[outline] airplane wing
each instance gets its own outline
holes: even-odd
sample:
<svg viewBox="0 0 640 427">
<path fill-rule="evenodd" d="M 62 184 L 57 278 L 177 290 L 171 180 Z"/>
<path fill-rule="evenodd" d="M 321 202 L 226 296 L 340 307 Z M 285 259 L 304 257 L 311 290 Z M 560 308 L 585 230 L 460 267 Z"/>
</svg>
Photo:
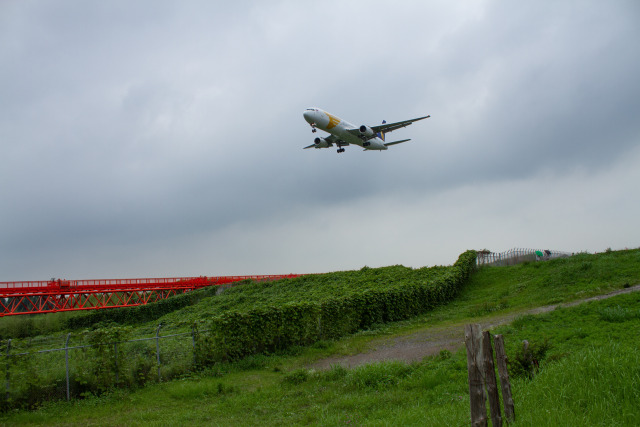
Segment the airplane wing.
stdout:
<svg viewBox="0 0 640 427">
<path fill-rule="evenodd" d="M 384 132 L 386 133 L 408 126 L 414 122 L 425 119 L 430 117 L 430 115 L 425 116 L 409 120 L 399 122 L 391 123 L 380 124 L 382 125 L 371 126 L 371 128 L 375 133 Z M 391 145 L 390 143 L 385 145 Z"/>
<path fill-rule="evenodd" d="M 370 127 L 374 133 L 371 137 L 381 133 L 387 133 L 408 126 L 414 122 L 425 119 L 430 117 L 430 115 L 404 121 L 392 123 L 385 123 L 378 125 Z M 354 128 L 352 129 L 344 129 L 348 132 L 355 136 L 361 137 L 361 134 L 359 128 Z M 389 145 L 394 145 L 392 144 L 386 144 Z"/>
</svg>

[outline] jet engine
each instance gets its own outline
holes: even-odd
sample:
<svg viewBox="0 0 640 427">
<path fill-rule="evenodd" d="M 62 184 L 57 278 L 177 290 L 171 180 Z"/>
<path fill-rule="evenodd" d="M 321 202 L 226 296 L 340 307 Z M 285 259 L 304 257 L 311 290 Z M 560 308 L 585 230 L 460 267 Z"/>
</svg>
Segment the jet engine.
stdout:
<svg viewBox="0 0 640 427">
<path fill-rule="evenodd" d="M 361 137 L 364 139 L 364 138 L 369 139 L 375 136 L 375 132 L 369 127 L 365 125 L 361 125 L 359 129 Z"/>
<path fill-rule="evenodd" d="M 325 138 L 317 137 L 314 140 L 315 147 L 318 148 L 327 148 L 331 146 L 331 145 Z"/>
</svg>

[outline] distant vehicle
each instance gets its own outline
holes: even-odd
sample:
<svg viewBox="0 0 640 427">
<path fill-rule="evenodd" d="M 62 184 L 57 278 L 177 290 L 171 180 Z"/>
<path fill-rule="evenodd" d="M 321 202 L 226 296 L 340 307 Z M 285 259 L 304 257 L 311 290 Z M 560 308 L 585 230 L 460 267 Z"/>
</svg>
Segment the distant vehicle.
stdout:
<svg viewBox="0 0 640 427">
<path fill-rule="evenodd" d="M 385 134 L 394 130 L 408 126 L 414 122 L 425 119 L 430 117 L 430 115 L 400 122 L 388 123 L 385 121 L 380 125 L 370 127 L 366 125 L 357 127 L 325 111 L 318 108 L 307 108 L 303 114 L 304 118 L 311 126 L 314 134 L 318 128 L 330 134 L 328 137 L 316 137 L 313 144 L 303 148 L 326 148 L 334 146 L 334 144 L 338 147 L 337 152 L 340 153 L 345 151 L 344 147 L 350 145 L 357 145 L 362 147 L 366 150 L 387 150 L 389 146 L 409 141 L 411 139 L 406 139 L 390 142 L 385 142 Z"/>
</svg>

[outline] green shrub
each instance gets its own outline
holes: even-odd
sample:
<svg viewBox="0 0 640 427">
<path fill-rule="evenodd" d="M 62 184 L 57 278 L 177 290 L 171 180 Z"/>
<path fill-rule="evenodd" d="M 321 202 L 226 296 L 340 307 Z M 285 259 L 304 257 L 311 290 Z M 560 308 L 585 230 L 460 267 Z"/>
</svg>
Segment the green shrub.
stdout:
<svg viewBox="0 0 640 427">
<path fill-rule="evenodd" d="M 262 304 L 246 310 L 229 310 L 210 319 L 208 335 L 198 337 L 198 364 L 203 365 L 219 362 L 238 360 L 249 355 L 279 351 L 296 346 L 308 345 L 320 340 L 335 339 L 381 323 L 403 320 L 432 309 L 451 300 L 468 278 L 475 267 L 476 251 L 467 251 L 461 255 L 453 266 L 448 268 L 437 267 L 432 270 L 421 269 L 416 271 L 433 279 L 429 281 L 408 280 L 406 275 L 415 271 L 401 266 L 379 269 L 365 269 L 370 285 L 347 295 L 336 296 L 332 285 L 324 288 L 325 296 L 319 295 L 316 302 L 302 301 L 291 301 L 279 306 Z M 393 286 L 389 284 L 379 285 L 375 276 L 392 270 L 402 277 Z M 236 287 L 235 292 L 239 293 L 243 290 Z"/>
<path fill-rule="evenodd" d="M 543 360 L 547 352 L 551 347 L 549 340 L 545 338 L 543 342 L 539 343 L 529 343 L 528 341 L 524 341 L 512 360 L 510 367 L 510 374 L 515 377 L 522 377 L 533 378 L 538 372 L 540 368 L 540 364 Z"/>
<path fill-rule="evenodd" d="M 73 330 L 85 328 L 91 328 L 96 324 L 108 324 L 133 325 L 156 320 L 165 315 L 196 303 L 204 298 L 214 296 L 218 290 L 216 285 L 181 294 L 149 304 L 132 307 L 118 308 L 110 308 L 97 310 L 93 310 L 80 316 L 71 317 L 66 320 L 66 328 Z"/>
</svg>

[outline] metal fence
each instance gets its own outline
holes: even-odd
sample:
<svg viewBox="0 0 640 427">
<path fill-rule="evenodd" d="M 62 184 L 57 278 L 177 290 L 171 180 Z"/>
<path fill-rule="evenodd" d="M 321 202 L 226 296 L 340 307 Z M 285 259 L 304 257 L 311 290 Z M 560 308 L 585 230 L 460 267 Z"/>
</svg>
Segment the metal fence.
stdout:
<svg viewBox="0 0 640 427">
<path fill-rule="evenodd" d="M 500 266 L 513 265 L 528 261 L 539 261 L 572 256 L 568 252 L 534 249 L 515 248 L 504 252 L 498 253 L 483 251 L 479 251 L 477 254 L 476 263 L 478 266 L 483 265 L 489 265 Z"/>
<path fill-rule="evenodd" d="M 70 334 L 40 339 L 7 340 L 1 348 L 0 360 L 5 372 L 5 384 L 4 407 L 30 407 L 48 400 L 68 400 L 102 392 L 115 387 L 139 387 L 147 382 L 167 380 L 192 371 L 196 365 L 196 330 L 161 335 L 162 325 L 148 336 L 114 342 L 97 343 L 91 332 L 82 334 Z"/>
</svg>

